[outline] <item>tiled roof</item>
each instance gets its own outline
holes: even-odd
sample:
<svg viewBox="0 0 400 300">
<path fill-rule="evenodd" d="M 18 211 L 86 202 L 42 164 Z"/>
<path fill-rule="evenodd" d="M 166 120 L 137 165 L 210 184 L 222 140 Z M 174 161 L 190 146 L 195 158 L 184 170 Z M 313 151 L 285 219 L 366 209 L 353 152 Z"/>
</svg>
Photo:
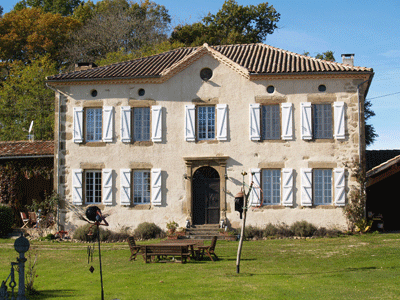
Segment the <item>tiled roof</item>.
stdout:
<svg viewBox="0 0 400 300">
<path fill-rule="evenodd" d="M 100 67 L 90 69 L 55 75 L 47 78 L 48 81 L 108 79 L 151 78 L 162 77 L 170 70 L 192 57 L 206 51 L 222 60 L 228 59 L 245 70 L 251 75 L 257 75 L 311 73 L 360 72 L 373 72 L 373 68 L 357 67 L 335 62 L 326 61 L 290 52 L 263 44 L 248 44 L 217 46 L 209 46 L 206 44 L 200 47 L 180 48 L 156 55 Z"/>
<path fill-rule="evenodd" d="M 384 163 L 385 163 L 395 157 L 400 155 L 400 149 L 394 149 L 390 150 L 367 150 L 366 153 L 366 170 L 368 171 Z"/>
<path fill-rule="evenodd" d="M 0 158 L 32 156 L 47 156 L 54 155 L 54 141 L 5 141 L 0 143 Z"/>
</svg>

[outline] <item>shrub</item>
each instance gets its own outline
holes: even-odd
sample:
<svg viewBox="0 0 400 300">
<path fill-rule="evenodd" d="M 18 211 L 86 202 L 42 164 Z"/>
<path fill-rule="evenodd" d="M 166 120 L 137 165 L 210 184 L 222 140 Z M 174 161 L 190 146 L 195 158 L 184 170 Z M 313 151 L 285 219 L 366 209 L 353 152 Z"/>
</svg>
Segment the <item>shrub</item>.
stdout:
<svg viewBox="0 0 400 300">
<path fill-rule="evenodd" d="M 324 227 L 319 227 L 313 234 L 313 236 L 318 237 L 337 237 L 341 235 L 342 233 L 340 230 L 336 229 L 328 229 Z"/>
<path fill-rule="evenodd" d="M 89 224 L 88 224 L 81 226 L 76 229 L 73 235 L 73 238 L 82 241 L 97 241 L 97 226 Z M 101 227 L 99 227 L 100 235 L 100 241 L 107 241 L 111 233 L 108 229 L 105 229 Z M 93 235 L 88 235 L 90 230 L 92 234 Z"/>
<path fill-rule="evenodd" d="M 13 213 L 11 208 L 7 206 L 1 205 L 0 206 L 0 237 L 3 236 L 7 235 L 8 233 L 12 231 L 12 227 L 14 222 Z"/>
<path fill-rule="evenodd" d="M 245 237 L 250 239 L 257 238 L 262 238 L 263 236 L 263 230 L 260 229 L 256 227 L 250 225 L 245 227 L 244 236 Z"/>
<path fill-rule="evenodd" d="M 293 231 L 291 229 L 288 225 L 284 223 L 279 223 L 281 224 L 276 225 L 277 231 L 277 236 L 282 237 L 290 237 L 294 235 Z"/>
<path fill-rule="evenodd" d="M 263 237 L 272 237 L 277 236 L 278 230 L 276 226 L 271 223 L 268 223 L 265 228 L 263 233 Z"/>
<path fill-rule="evenodd" d="M 295 236 L 306 237 L 311 237 L 317 229 L 315 226 L 310 223 L 306 221 L 297 221 L 290 226 L 291 231 L 293 232 Z"/>
<path fill-rule="evenodd" d="M 151 239 L 155 238 L 160 237 L 162 236 L 163 232 L 160 227 L 153 223 L 144 222 L 140 224 L 139 224 L 137 228 L 134 230 L 134 234 L 137 239 Z"/>
</svg>

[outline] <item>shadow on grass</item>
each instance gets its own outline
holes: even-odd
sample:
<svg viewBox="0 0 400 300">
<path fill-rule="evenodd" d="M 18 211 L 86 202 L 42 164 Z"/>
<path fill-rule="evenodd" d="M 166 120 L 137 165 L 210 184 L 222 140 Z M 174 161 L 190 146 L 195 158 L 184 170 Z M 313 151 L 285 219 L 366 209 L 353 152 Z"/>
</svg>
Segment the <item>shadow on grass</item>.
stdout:
<svg viewBox="0 0 400 300">
<path fill-rule="evenodd" d="M 245 272 L 242 274 L 230 274 L 226 276 L 244 276 L 242 275 L 251 276 L 260 276 L 258 275 L 267 276 L 298 276 L 309 275 L 326 274 L 345 273 L 349 272 L 366 271 L 375 270 L 380 269 L 380 268 L 372 266 L 370 267 L 349 268 L 348 268 L 336 270 L 319 271 L 311 272 L 303 272 L 283 273 L 251 273 Z"/>
<path fill-rule="evenodd" d="M 27 297 L 31 300 L 51 299 L 57 298 L 60 297 L 64 298 L 73 297 L 75 296 L 75 290 L 68 289 L 64 289 L 62 290 L 51 290 L 39 291 L 37 295 L 28 295 Z"/>
</svg>

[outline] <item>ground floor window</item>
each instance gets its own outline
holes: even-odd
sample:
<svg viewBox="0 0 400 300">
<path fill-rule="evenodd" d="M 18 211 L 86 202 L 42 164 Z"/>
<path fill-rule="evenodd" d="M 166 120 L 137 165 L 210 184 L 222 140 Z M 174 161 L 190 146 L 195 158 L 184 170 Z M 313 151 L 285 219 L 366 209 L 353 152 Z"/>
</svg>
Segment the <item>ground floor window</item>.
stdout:
<svg viewBox="0 0 400 300">
<path fill-rule="evenodd" d="M 264 205 L 271 205 L 280 204 L 281 200 L 281 170 L 277 169 L 263 169 L 262 172 L 262 196 Z"/>
<path fill-rule="evenodd" d="M 149 170 L 139 170 L 133 172 L 133 187 L 134 203 L 137 204 L 141 204 L 150 203 L 150 180 L 151 176 Z"/>
<path fill-rule="evenodd" d="M 313 178 L 314 188 L 314 204 L 317 205 L 325 205 L 332 204 L 332 170 L 330 169 L 315 169 L 313 172 L 314 180 Z"/>
<path fill-rule="evenodd" d="M 91 170 L 85 172 L 85 202 L 88 203 L 101 203 L 102 196 L 101 192 L 102 192 L 101 186 L 102 182 L 102 172 L 99 170 Z"/>
</svg>

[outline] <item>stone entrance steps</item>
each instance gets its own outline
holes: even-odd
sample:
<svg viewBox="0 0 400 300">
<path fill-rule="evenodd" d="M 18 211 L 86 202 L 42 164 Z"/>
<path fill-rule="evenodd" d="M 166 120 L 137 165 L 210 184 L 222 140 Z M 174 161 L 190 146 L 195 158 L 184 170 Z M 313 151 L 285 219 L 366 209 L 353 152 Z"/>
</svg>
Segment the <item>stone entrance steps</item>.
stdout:
<svg viewBox="0 0 400 300">
<path fill-rule="evenodd" d="M 224 236 L 219 236 L 219 225 L 217 224 L 206 224 L 204 225 L 194 225 L 189 228 L 186 229 L 186 237 L 192 239 L 196 239 L 211 240 L 213 236 L 217 236 L 219 240 L 224 238 Z"/>
</svg>

